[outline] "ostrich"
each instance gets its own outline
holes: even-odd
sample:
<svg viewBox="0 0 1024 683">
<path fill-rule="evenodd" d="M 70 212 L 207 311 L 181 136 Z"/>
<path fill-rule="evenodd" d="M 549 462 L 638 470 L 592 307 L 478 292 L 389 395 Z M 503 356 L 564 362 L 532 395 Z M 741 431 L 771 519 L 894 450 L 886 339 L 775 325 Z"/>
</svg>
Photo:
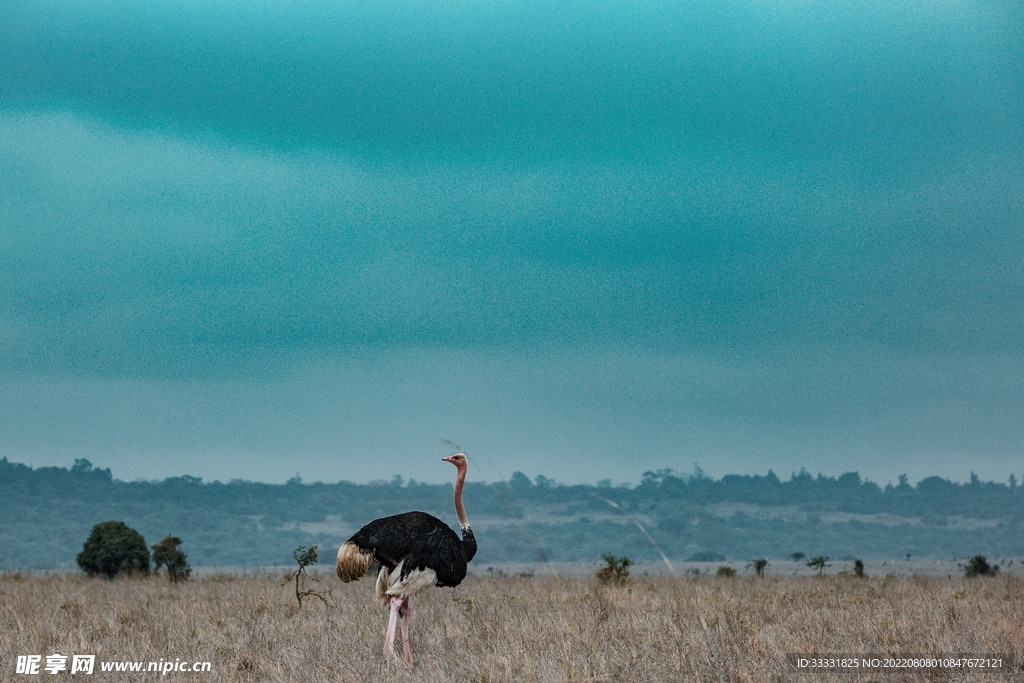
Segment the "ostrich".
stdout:
<svg viewBox="0 0 1024 683">
<path fill-rule="evenodd" d="M 462 533 L 462 539 L 442 521 L 426 513 L 415 511 L 378 519 L 367 524 L 339 548 L 337 559 L 337 574 L 342 581 L 349 582 L 360 579 L 367 574 L 371 561 L 381 565 L 376 582 L 376 596 L 390 612 L 383 652 L 385 658 L 393 656 L 397 617 L 401 616 L 404 663 L 411 669 L 412 663 L 408 628 L 410 613 L 409 598 L 431 586 L 452 587 L 459 585 L 467 574 L 467 564 L 476 553 L 477 544 L 467 519 L 462 502 L 462 494 L 468 461 L 463 453 L 457 453 L 442 459 L 458 467 L 454 492 L 454 502 Z"/>
</svg>

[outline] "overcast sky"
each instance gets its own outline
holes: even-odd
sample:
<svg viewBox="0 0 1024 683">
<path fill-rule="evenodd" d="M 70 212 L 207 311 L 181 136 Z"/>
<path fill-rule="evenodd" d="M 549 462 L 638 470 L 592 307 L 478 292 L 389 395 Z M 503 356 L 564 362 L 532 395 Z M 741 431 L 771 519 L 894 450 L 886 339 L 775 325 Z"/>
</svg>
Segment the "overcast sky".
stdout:
<svg viewBox="0 0 1024 683">
<path fill-rule="evenodd" d="M 451 480 L 446 438 L 468 451 L 478 479 L 494 480 L 518 470 L 570 483 L 637 482 L 645 469 L 702 467 L 709 474 L 856 471 L 882 484 L 900 475 L 998 479 L 1024 472 L 1024 36 L 1024 12 L 1015 0 L 917 0 L 483 1 L 0 0 L 0 457 L 41 466 L 87 458 L 125 480 L 187 474 L 212 479 L 366 481 L 399 475 L 432 482 Z"/>
</svg>

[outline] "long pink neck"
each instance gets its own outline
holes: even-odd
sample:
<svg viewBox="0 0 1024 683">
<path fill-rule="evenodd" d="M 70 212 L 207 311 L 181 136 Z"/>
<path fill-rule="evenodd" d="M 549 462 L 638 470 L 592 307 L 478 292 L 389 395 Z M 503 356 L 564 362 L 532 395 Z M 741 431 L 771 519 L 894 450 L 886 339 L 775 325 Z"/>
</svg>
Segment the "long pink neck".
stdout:
<svg viewBox="0 0 1024 683">
<path fill-rule="evenodd" d="M 467 468 L 463 465 L 458 468 L 457 478 L 454 489 L 454 502 L 458 519 L 463 530 L 469 526 L 462 500 L 463 487 Z"/>
</svg>

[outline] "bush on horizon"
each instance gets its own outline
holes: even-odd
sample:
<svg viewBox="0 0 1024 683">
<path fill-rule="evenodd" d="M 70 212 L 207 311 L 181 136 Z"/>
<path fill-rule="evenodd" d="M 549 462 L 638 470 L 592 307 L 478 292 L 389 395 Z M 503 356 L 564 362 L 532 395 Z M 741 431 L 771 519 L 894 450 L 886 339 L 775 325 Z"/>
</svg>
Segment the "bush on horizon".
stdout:
<svg viewBox="0 0 1024 683">
<path fill-rule="evenodd" d="M 183 543 L 180 538 L 173 536 L 167 536 L 160 542 L 152 546 L 153 552 L 154 573 L 158 572 L 161 566 L 166 566 L 168 579 L 173 582 L 186 581 L 190 576 L 192 570 L 187 561 L 187 555 L 178 548 Z"/>
<path fill-rule="evenodd" d="M 144 538 L 140 533 L 119 521 L 109 521 L 94 525 L 89 537 L 83 545 L 83 549 L 76 559 L 79 567 L 90 576 L 101 576 L 111 579 L 120 574 L 139 574 L 148 576 L 150 568 L 150 554 Z"/>
</svg>

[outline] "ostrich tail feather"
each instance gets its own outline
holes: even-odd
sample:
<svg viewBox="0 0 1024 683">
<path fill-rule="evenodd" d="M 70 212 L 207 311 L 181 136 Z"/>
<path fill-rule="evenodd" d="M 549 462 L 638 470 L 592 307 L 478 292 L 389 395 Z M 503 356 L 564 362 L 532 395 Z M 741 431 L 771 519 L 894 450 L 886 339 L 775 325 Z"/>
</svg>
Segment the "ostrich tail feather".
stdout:
<svg viewBox="0 0 1024 683">
<path fill-rule="evenodd" d="M 338 577 L 345 582 L 355 581 L 366 575 L 372 558 L 370 553 L 363 551 L 355 544 L 351 542 L 345 542 L 338 551 L 336 568 Z"/>
</svg>

